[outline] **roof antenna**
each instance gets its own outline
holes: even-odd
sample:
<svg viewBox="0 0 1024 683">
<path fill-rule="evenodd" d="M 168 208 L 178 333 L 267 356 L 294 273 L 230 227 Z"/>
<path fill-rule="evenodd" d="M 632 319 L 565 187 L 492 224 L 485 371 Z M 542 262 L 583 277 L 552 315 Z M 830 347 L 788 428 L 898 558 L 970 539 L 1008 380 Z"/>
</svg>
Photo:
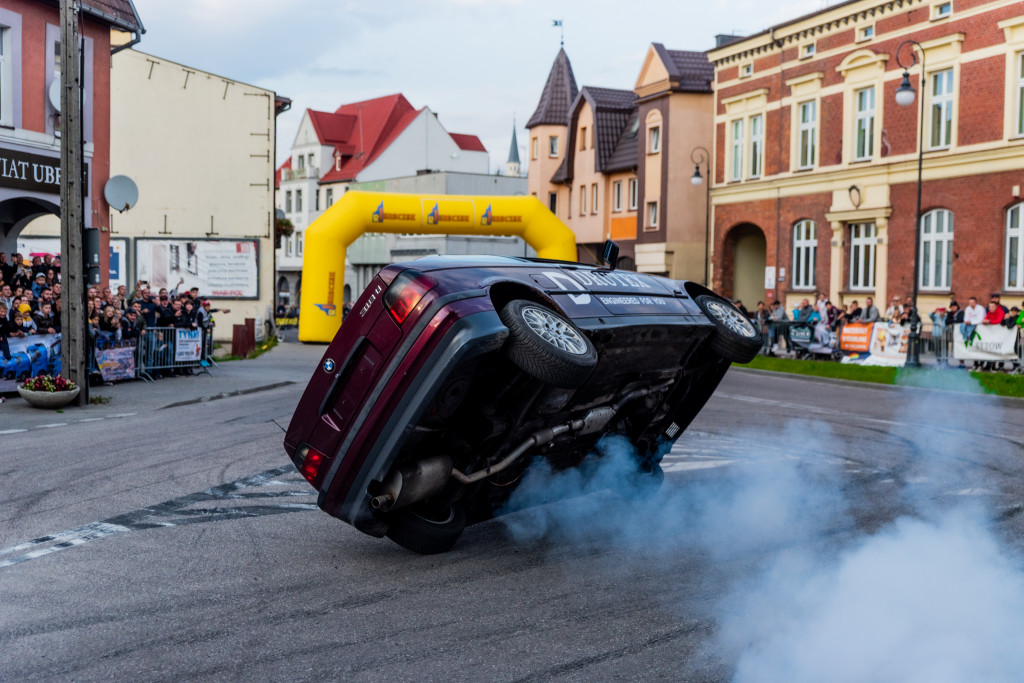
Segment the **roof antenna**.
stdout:
<svg viewBox="0 0 1024 683">
<path fill-rule="evenodd" d="M 560 27 L 560 46 L 564 49 L 564 36 L 563 19 L 553 20 L 552 27 Z"/>
</svg>

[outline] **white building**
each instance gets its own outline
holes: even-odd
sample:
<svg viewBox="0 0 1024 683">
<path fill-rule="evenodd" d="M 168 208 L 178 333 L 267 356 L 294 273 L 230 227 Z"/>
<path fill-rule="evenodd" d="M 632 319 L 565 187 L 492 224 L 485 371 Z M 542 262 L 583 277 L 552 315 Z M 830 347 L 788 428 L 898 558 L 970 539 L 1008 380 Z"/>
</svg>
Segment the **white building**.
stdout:
<svg viewBox="0 0 1024 683">
<path fill-rule="evenodd" d="M 432 194 L 526 194 L 526 181 L 489 175 L 489 155 L 477 136 L 448 132 L 429 108 L 415 109 L 400 93 L 342 106 L 332 113 L 306 109 L 288 157 L 278 168 L 277 207 L 294 226 L 294 234 L 282 238 L 277 253 L 277 300 L 297 304 L 301 278 L 304 230 L 328 207 L 349 189 Z M 345 302 L 353 300 L 381 266 L 403 259 L 402 253 L 523 253 L 524 245 L 520 240 L 486 238 L 462 238 L 456 243 L 446 238 L 430 240 L 430 246 L 398 247 L 395 242 L 415 237 L 377 235 L 360 238 L 347 252 Z"/>
</svg>

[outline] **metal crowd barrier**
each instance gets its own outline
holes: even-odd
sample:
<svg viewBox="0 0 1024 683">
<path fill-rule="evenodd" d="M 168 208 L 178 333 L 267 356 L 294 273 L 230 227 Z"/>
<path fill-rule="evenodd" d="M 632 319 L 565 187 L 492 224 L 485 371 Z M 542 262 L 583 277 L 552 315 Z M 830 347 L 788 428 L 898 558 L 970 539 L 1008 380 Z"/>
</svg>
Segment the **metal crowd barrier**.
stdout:
<svg viewBox="0 0 1024 683">
<path fill-rule="evenodd" d="M 137 376 L 149 381 L 154 381 L 153 373 L 165 371 L 172 372 L 176 370 L 198 368 L 201 373 L 212 374 L 209 367 L 217 365 L 213 360 L 213 340 L 212 329 L 203 329 L 200 355 L 198 359 L 182 360 L 175 360 L 176 350 L 177 328 L 165 327 L 156 327 L 143 330 L 139 338 L 136 361 Z"/>
<path fill-rule="evenodd" d="M 954 327 L 922 320 L 920 334 L 920 354 L 934 356 L 938 365 L 951 365 L 953 357 Z M 783 321 L 769 321 L 762 326 L 764 341 L 761 352 L 765 355 L 773 355 L 777 352 L 794 353 L 800 345 L 793 342 L 793 335 L 796 330 L 812 329 L 815 324 L 802 321 L 787 320 Z M 1016 345 L 1017 360 L 1010 372 L 1024 374 L 1024 334 L 1018 334 Z M 838 325 L 836 331 L 837 336 L 841 332 L 842 325 Z"/>
</svg>

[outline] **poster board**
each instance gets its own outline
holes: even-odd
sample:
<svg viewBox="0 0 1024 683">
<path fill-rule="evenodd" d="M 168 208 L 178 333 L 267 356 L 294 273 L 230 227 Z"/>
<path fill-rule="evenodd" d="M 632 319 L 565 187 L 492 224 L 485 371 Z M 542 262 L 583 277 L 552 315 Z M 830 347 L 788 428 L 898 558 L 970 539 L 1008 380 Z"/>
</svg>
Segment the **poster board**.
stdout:
<svg viewBox="0 0 1024 683">
<path fill-rule="evenodd" d="M 161 288 L 183 292 L 197 286 L 201 298 L 257 299 L 259 295 L 259 245 L 256 239 L 235 240 L 229 239 L 186 239 L 136 238 L 134 244 L 135 281 L 141 280 L 149 282 L 151 290 L 157 291 Z"/>
</svg>

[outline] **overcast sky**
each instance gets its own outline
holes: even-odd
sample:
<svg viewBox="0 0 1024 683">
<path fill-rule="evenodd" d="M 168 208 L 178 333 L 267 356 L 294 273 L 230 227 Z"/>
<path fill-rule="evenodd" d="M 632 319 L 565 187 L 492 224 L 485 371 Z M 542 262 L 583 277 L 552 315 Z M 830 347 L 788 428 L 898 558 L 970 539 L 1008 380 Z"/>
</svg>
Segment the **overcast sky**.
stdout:
<svg viewBox="0 0 1024 683">
<path fill-rule="evenodd" d="M 565 47 L 579 85 L 632 89 L 649 43 L 660 42 L 670 49 L 703 51 L 713 47 L 716 33 L 748 35 L 826 6 L 826 0 L 795 0 L 779 3 L 756 0 L 443 0 L 133 0 L 146 31 L 136 49 L 227 78 L 267 88 L 292 100 L 292 110 L 278 118 L 278 160 L 286 158 L 305 108 L 332 111 L 343 104 L 400 92 L 417 108 L 426 106 L 436 113 L 448 131 L 478 135 L 490 153 L 492 170 L 505 167 L 515 116 L 522 160 L 526 161 L 526 133 L 523 125 L 533 112 L 559 46 L 559 29 L 552 26 L 554 18 L 564 21 Z"/>
</svg>

